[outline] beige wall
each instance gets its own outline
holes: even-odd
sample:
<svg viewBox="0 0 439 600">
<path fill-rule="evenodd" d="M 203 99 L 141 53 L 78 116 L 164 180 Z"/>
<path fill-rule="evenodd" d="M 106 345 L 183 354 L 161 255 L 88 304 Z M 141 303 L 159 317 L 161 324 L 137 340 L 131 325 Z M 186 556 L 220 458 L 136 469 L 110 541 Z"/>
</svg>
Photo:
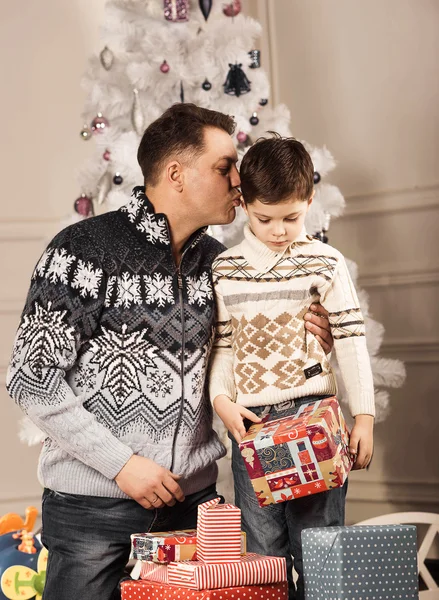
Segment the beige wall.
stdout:
<svg viewBox="0 0 439 600">
<path fill-rule="evenodd" d="M 348 519 L 353 521 L 390 510 L 410 509 L 439 511 L 439 473 L 435 431 L 439 414 L 438 393 L 439 330 L 438 299 L 439 266 L 437 233 L 439 229 L 438 108 L 437 57 L 439 53 L 438 20 L 439 6 L 435 0 L 372 0 L 366 3 L 359 0 L 246 0 L 250 12 L 262 20 L 265 30 L 261 44 L 263 65 L 272 69 L 274 101 L 283 101 L 291 108 L 294 135 L 317 145 L 327 144 L 340 163 L 332 179 L 349 199 L 346 216 L 331 225 L 330 241 L 358 263 L 362 282 L 370 294 L 372 312 L 387 328 L 384 353 L 405 359 L 409 376 L 405 388 L 392 393 L 392 417 L 377 429 L 376 455 L 370 472 L 354 474 L 349 496 Z M 2 143 L 2 200 L 0 218 L 0 324 L 2 335 L 0 342 L 0 453 L 1 459 L 0 514 L 38 501 L 40 490 L 35 474 L 38 449 L 21 446 L 16 437 L 18 413 L 3 388 L 6 365 L 31 271 L 46 240 L 59 225 L 60 218 L 69 214 L 77 192 L 75 169 L 92 149 L 77 136 L 82 125 L 79 117 L 84 97 L 78 85 L 89 55 L 101 49 L 97 30 L 102 20 L 104 0 L 42 0 L 36 3 L 8 3 L 3 9 L 0 28 Z"/>
<path fill-rule="evenodd" d="M 360 284 L 369 292 L 372 315 L 387 327 L 382 355 L 404 359 L 408 371 L 405 387 L 391 393 L 392 414 L 388 420 L 376 428 L 376 451 L 371 469 L 351 476 L 347 517 L 350 523 L 378 514 L 402 510 L 439 510 L 439 461 L 437 449 L 437 435 L 439 415 L 439 311 L 438 307 L 439 261 L 439 89 L 438 67 L 439 43 L 439 4 L 434 0 L 370 0 L 340 0 L 333 2 L 322 0 L 256 0 L 250 3 L 251 12 L 265 24 L 263 65 L 270 66 L 274 101 L 286 103 L 291 110 L 293 135 L 317 145 L 327 145 L 340 163 L 330 180 L 339 186 L 347 199 L 346 215 L 331 225 L 330 242 L 359 264 Z"/>
<path fill-rule="evenodd" d="M 60 220 L 71 213 L 71 207 L 79 192 L 74 172 L 92 149 L 78 137 L 82 126 L 80 114 L 85 99 L 79 84 L 88 57 L 101 49 L 98 31 L 102 19 L 104 0 L 41 0 L 37 2 L 7 2 L 2 8 L 0 23 L 0 68 L 2 92 L 0 96 L 0 113 L 2 117 L 0 151 L 2 186 L 0 221 L 0 360 L 0 460 L 1 466 L 0 513 L 20 510 L 30 503 L 39 503 L 40 487 L 36 478 L 38 448 L 29 448 L 19 443 L 17 436 L 19 412 L 4 390 L 5 373 L 13 339 L 32 270 L 48 238 L 60 227 Z"/>
</svg>

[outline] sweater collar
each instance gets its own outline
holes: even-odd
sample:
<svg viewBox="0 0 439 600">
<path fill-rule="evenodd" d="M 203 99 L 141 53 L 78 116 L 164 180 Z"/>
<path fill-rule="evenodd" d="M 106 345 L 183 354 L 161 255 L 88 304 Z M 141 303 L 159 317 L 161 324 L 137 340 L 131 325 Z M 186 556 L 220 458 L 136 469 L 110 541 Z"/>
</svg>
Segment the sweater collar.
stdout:
<svg viewBox="0 0 439 600">
<path fill-rule="evenodd" d="M 272 269 L 282 257 L 287 256 L 299 248 L 314 241 L 312 237 L 307 234 L 305 228 L 302 229 L 296 240 L 280 252 L 276 252 L 270 249 L 253 234 L 248 223 L 244 226 L 244 235 L 245 239 L 242 243 L 243 251 L 244 256 L 251 266 L 261 273 L 266 273 Z"/>
<path fill-rule="evenodd" d="M 133 188 L 130 201 L 120 209 L 127 217 L 130 222 L 144 236 L 147 241 L 155 246 L 165 249 L 171 249 L 171 239 L 168 219 L 164 213 L 156 213 L 152 204 L 145 194 L 144 186 L 137 186 Z M 182 250 L 184 250 L 190 246 L 195 246 L 205 234 L 207 227 L 203 227 L 192 234 Z"/>
</svg>

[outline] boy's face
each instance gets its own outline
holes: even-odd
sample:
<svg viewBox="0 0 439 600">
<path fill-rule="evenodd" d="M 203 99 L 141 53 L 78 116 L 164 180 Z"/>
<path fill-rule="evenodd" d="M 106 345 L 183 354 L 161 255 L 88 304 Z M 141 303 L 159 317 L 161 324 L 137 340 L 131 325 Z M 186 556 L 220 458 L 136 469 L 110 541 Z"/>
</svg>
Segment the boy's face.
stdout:
<svg viewBox="0 0 439 600">
<path fill-rule="evenodd" d="M 257 200 L 249 205 L 243 205 L 244 210 L 248 216 L 250 227 L 255 236 L 270 249 L 280 253 L 289 245 L 296 240 L 304 225 L 305 218 L 313 198 L 303 201 L 294 197 L 276 204 L 265 204 Z"/>
</svg>

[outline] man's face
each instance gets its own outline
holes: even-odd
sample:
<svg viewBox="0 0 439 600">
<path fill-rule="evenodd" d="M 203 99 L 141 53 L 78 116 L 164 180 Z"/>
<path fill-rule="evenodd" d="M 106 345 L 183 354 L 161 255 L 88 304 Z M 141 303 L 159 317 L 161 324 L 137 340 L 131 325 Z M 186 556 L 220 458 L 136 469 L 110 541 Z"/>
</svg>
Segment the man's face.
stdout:
<svg viewBox="0 0 439 600">
<path fill-rule="evenodd" d="M 184 173 L 185 203 L 199 226 L 208 225 L 221 225 L 231 223 L 235 217 L 236 209 L 240 204 L 240 192 L 237 188 L 240 184 L 240 178 L 236 166 L 238 158 L 232 139 L 224 130 L 208 127 L 204 130 L 205 150 L 190 166 L 185 166 Z"/>
<path fill-rule="evenodd" d="M 289 245 L 296 240 L 304 225 L 305 218 L 312 200 L 304 201 L 293 197 L 276 204 L 265 204 L 257 200 L 243 208 L 248 216 L 250 227 L 255 236 L 269 248 L 277 252 L 281 252 Z"/>
</svg>

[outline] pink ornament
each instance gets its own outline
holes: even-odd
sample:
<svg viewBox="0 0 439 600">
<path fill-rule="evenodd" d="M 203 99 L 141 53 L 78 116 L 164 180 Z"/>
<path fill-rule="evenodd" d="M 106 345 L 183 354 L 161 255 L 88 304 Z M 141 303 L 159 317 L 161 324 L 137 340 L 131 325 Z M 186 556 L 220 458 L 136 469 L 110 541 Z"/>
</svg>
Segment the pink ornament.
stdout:
<svg viewBox="0 0 439 600">
<path fill-rule="evenodd" d="M 164 16 L 166 20 L 177 23 L 182 22 L 188 21 L 189 7 L 189 0 L 164 0 Z"/>
<path fill-rule="evenodd" d="M 103 159 L 107 161 L 110 161 L 111 157 L 111 152 L 108 150 L 106 150 L 103 154 Z"/>
<path fill-rule="evenodd" d="M 237 139 L 239 143 L 243 143 L 246 142 L 247 138 L 248 137 L 246 133 L 242 131 L 239 131 L 237 135 Z"/>
<path fill-rule="evenodd" d="M 102 113 L 97 113 L 97 116 L 92 120 L 91 124 L 91 128 L 94 134 L 95 133 L 103 133 L 105 129 L 109 126 L 109 124 L 108 120 L 104 117 L 103 117 Z"/>
<path fill-rule="evenodd" d="M 166 60 L 164 60 L 160 67 L 161 72 L 164 73 L 168 73 L 170 69 L 170 68 Z"/>
<path fill-rule="evenodd" d="M 233 0 L 233 1 L 223 5 L 223 13 L 228 17 L 233 17 L 237 15 L 241 12 L 242 9 L 240 0 Z"/>
<path fill-rule="evenodd" d="M 83 194 L 78 198 L 77 198 L 74 204 L 74 208 L 77 213 L 84 217 L 88 217 L 93 216 L 93 206 L 91 198 Z"/>
</svg>

